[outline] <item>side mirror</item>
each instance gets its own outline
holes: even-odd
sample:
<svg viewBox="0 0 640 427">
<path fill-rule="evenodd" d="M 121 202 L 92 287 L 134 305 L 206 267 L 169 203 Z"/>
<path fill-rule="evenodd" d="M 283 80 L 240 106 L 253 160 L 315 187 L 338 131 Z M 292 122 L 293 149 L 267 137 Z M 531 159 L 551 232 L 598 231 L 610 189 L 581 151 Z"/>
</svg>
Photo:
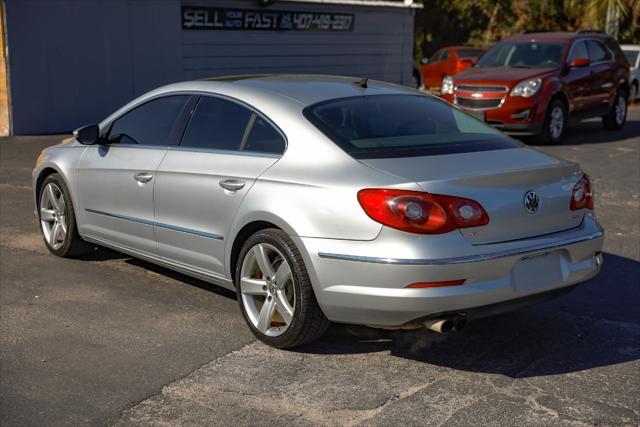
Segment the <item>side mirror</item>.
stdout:
<svg viewBox="0 0 640 427">
<path fill-rule="evenodd" d="M 429 63 L 429 59 L 425 57 L 423 59 L 422 57 L 421 64 L 425 65 Z"/>
<path fill-rule="evenodd" d="M 464 59 L 460 59 L 459 62 L 462 69 L 467 68 L 473 66 L 475 63 L 474 59 L 470 58 L 466 58 Z"/>
<path fill-rule="evenodd" d="M 569 65 L 570 67 L 574 68 L 580 68 L 588 66 L 590 64 L 590 60 L 587 58 L 575 58 Z"/>
<path fill-rule="evenodd" d="M 77 141 L 85 145 L 93 145 L 98 143 L 99 139 L 99 129 L 98 125 L 87 125 L 79 128 L 74 131 L 73 135 Z"/>
</svg>

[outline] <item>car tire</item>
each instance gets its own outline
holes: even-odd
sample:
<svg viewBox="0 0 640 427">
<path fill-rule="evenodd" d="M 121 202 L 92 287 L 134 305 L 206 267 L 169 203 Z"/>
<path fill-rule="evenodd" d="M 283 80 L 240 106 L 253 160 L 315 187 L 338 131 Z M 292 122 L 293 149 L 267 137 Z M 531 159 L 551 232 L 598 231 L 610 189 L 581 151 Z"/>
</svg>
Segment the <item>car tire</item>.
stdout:
<svg viewBox="0 0 640 427">
<path fill-rule="evenodd" d="M 550 103 L 547 109 L 547 113 L 543 122 L 542 128 L 538 136 L 538 141 L 544 144 L 551 145 L 560 143 L 565 134 L 568 121 L 568 113 L 565 104 L 559 99 L 553 99 Z"/>
<path fill-rule="evenodd" d="M 616 95 L 613 106 L 610 111 L 607 115 L 603 117 L 603 124 L 606 130 L 616 130 L 621 129 L 624 125 L 626 120 L 627 110 L 627 96 L 625 91 L 619 91 Z"/>
<path fill-rule="evenodd" d="M 243 317 L 254 335 L 263 342 L 276 348 L 288 348 L 302 345 L 318 339 L 325 333 L 330 323 L 324 315 L 317 302 L 306 267 L 300 252 L 288 235 L 279 229 L 266 229 L 257 232 L 247 239 L 240 252 L 234 276 L 238 300 Z"/>
<path fill-rule="evenodd" d="M 74 209 L 67 186 L 59 174 L 55 173 L 46 177 L 41 186 L 38 198 L 38 215 L 41 231 L 45 245 L 52 254 L 62 257 L 76 257 L 89 251 L 92 247 L 83 240 L 78 233 Z"/>
<path fill-rule="evenodd" d="M 633 82 L 631 86 L 631 90 L 629 98 L 629 103 L 633 103 L 637 100 L 638 96 L 638 82 L 636 81 L 637 82 Z"/>
</svg>

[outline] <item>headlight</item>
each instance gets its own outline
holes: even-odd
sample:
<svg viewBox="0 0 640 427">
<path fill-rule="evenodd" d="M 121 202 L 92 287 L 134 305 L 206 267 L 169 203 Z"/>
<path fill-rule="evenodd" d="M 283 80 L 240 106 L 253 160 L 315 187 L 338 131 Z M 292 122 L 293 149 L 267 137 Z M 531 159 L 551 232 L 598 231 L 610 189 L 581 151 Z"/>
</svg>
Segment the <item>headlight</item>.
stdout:
<svg viewBox="0 0 640 427">
<path fill-rule="evenodd" d="M 532 96 L 537 93 L 541 86 L 542 80 L 539 78 L 523 81 L 517 84 L 512 90 L 510 94 L 512 96 L 521 96 L 527 98 Z"/>
<path fill-rule="evenodd" d="M 453 81 L 452 77 L 448 76 L 447 76 L 443 79 L 441 89 L 441 94 L 453 94 L 454 84 L 453 86 Z"/>
</svg>

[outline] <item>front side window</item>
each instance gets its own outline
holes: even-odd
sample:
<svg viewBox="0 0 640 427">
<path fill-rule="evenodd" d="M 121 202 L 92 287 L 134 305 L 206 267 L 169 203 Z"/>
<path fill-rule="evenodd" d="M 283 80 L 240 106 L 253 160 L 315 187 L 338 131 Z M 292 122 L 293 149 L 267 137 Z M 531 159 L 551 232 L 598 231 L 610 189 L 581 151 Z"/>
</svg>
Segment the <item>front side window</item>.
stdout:
<svg viewBox="0 0 640 427">
<path fill-rule="evenodd" d="M 606 47 L 602 43 L 592 40 L 588 40 L 588 46 L 590 57 L 590 63 L 597 63 L 612 60 L 612 55 Z"/>
<path fill-rule="evenodd" d="M 129 111 L 114 121 L 109 131 L 108 140 L 114 143 L 138 145 L 152 145 L 164 146 L 177 143 L 169 137 L 177 119 L 189 97 L 188 95 L 174 95 L 153 99 Z"/>
<path fill-rule="evenodd" d="M 553 68 L 560 65 L 563 57 L 565 44 L 556 42 L 505 42 L 496 45 L 483 55 L 477 63 L 475 67 L 508 67 L 531 68 Z"/>
<path fill-rule="evenodd" d="M 318 103 L 305 108 L 303 115 L 330 139 L 353 157 L 359 159 L 409 157 L 502 149 L 518 147 L 518 143 L 478 120 L 434 97 L 418 95 L 372 95 L 337 99 Z"/>
<path fill-rule="evenodd" d="M 188 147 L 235 151 L 239 150 L 246 128 L 253 113 L 247 108 L 237 103 L 223 99 L 212 97 L 202 97 L 197 106 L 185 131 L 182 141 L 182 145 Z"/>
<path fill-rule="evenodd" d="M 570 64 L 572 62 L 576 59 L 580 58 L 584 58 L 589 59 L 589 53 L 587 49 L 586 41 L 579 41 L 574 44 L 567 62 Z"/>
</svg>

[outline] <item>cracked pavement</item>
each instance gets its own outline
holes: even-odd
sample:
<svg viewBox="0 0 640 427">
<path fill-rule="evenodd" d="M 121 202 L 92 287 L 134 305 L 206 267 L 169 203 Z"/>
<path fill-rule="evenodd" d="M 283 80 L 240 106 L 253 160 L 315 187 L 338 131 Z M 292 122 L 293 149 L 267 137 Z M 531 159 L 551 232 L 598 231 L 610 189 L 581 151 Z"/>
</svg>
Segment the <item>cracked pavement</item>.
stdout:
<svg viewBox="0 0 640 427">
<path fill-rule="evenodd" d="M 520 311 L 470 323 L 464 331 L 444 336 L 428 332 L 385 331 L 335 324 L 320 342 L 285 352 L 257 343 L 245 326 L 232 293 L 102 248 L 83 260 L 58 259 L 48 254 L 39 236 L 31 199 L 30 172 L 38 151 L 61 137 L 17 137 L 0 139 L 0 424 L 5 425 L 241 425 L 289 424 L 294 425 L 639 425 L 640 417 L 640 108 L 635 108 L 624 131 L 607 133 L 596 120 L 573 128 L 563 146 L 537 148 L 580 163 L 596 184 L 596 211 L 607 233 L 602 274 L 561 298 Z"/>
</svg>

